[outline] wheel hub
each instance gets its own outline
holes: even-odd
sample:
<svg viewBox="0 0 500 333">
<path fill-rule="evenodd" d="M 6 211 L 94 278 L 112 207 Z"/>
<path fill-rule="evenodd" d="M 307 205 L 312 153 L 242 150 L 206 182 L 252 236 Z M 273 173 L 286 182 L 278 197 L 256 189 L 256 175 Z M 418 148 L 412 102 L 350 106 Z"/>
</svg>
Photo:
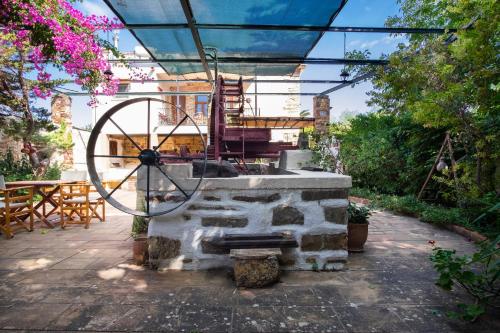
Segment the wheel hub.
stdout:
<svg viewBox="0 0 500 333">
<path fill-rule="evenodd" d="M 159 153 L 151 149 L 143 149 L 138 157 L 142 164 L 152 166 L 156 164 L 159 160 Z"/>
</svg>

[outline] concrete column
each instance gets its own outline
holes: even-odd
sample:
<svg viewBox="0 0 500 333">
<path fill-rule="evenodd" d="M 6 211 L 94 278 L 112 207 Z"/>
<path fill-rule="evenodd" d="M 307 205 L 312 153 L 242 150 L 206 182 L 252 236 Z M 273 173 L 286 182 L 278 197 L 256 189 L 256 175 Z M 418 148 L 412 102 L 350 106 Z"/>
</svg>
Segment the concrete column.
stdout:
<svg viewBox="0 0 500 333">
<path fill-rule="evenodd" d="M 315 119 L 315 123 L 314 125 L 316 130 L 320 132 L 327 132 L 328 123 L 330 122 L 330 101 L 329 96 L 325 95 L 318 95 L 313 98 L 313 115 Z"/>
</svg>

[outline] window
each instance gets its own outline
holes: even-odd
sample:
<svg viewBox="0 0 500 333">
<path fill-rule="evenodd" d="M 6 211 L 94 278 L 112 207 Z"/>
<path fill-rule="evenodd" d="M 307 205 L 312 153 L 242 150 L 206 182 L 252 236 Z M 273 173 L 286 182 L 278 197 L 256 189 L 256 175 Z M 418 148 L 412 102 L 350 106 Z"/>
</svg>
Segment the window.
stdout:
<svg viewBox="0 0 500 333">
<path fill-rule="evenodd" d="M 195 96 L 195 113 L 198 114 L 202 114 L 206 116 L 208 115 L 208 96 L 204 95 L 199 95 L 201 96 Z"/>
<path fill-rule="evenodd" d="M 124 93 L 128 92 L 130 88 L 130 84 L 128 83 L 119 83 L 118 86 L 118 92 L 120 93 Z"/>
<path fill-rule="evenodd" d="M 116 141 L 109 141 L 109 147 L 110 155 L 115 156 L 113 155 L 118 155 L 118 146 Z"/>
</svg>

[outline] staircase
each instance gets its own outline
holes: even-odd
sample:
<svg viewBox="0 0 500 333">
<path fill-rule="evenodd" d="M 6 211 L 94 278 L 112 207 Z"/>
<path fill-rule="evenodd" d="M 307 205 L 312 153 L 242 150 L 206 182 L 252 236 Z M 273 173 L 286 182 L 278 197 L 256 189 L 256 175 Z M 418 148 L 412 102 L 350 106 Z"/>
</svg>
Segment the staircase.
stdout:
<svg viewBox="0 0 500 333">
<path fill-rule="evenodd" d="M 243 115 L 245 98 L 244 100 L 243 82 L 241 76 L 237 83 L 227 83 L 220 75 L 217 79 L 215 91 L 211 105 L 210 130 L 209 135 L 211 144 L 207 148 L 207 155 L 208 159 L 217 159 L 220 157 L 226 157 L 244 158 L 244 151 L 240 152 L 228 152 L 224 143 L 226 141 L 241 141 L 245 139 L 241 136 L 234 137 L 229 135 L 225 135 L 226 127 L 238 127 L 243 125 L 242 117 Z"/>
</svg>

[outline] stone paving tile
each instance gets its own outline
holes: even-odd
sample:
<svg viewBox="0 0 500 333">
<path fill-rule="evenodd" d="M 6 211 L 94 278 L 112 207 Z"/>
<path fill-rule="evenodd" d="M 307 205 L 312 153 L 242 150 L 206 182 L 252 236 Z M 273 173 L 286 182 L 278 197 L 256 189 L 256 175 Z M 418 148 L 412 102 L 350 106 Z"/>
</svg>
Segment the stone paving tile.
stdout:
<svg viewBox="0 0 500 333">
<path fill-rule="evenodd" d="M 80 252 L 79 250 L 74 248 L 73 249 L 45 248 L 28 248 L 14 255 L 10 256 L 10 258 L 46 258 L 50 259 L 54 258 L 59 259 L 57 258 L 63 259 L 71 257 Z"/>
<path fill-rule="evenodd" d="M 179 332 L 231 332 L 232 312 L 232 307 L 203 307 L 181 306 L 179 310 Z"/>
<path fill-rule="evenodd" d="M 397 316 L 395 307 L 367 306 L 350 306 L 348 307 L 334 307 L 336 313 L 347 331 L 348 332 L 411 332 L 410 326 Z"/>
<path fill-rule="evenodd" d="M 281 307 L 269 306 L 250 307 L 246 306 L 239 306 L 234 309 L 233 315 L 232 332 L 290 332 L 286 325 L 287 320 L 284 314 L 281 310 Z"/>
<path fill-rule="evenodd" d="M 269 288 L 259 289 L 238 289 L 235 291 L 237 298 L 237 304 L 241 306 L 259 307 L 260 306 L 282 306 L 287 304 L 287 298 L 286 289 L 274 286 Z"/>
<path fill-rule="evenodd" d="M 115 266 L 120 263 L 121 263 L 125 260 L 122 258 L 107 257 L 94 259 L 92 258 L 74 258 L 70 257 L 63 260 L 50 267 L 50 269 L 84 269 L 97 270 L 108 269 Z"/>
<path fill-rule="evenodd" d="M 133 241 L 130 236 L 131 218 L 110 208 L 107 223 L 93 222 L 89 231 L 77 226 L 66 229 L 36 229 L 33 233 L 19 232 L 13 240 L 0 239 L 0 330 L 104 331 L 229 332 L 370 332 L 473 332 L 490 333 L 500 331 L 499 313 L 490 313 L 477 323 L 471 325 L 448 319 L 443 315 L 458 303 L 470 299 L 462 290 L 446 293 L 434 285 L 436 274 L 429 259 L 432 249 L 427 241 L 435 240 L 437 246 L 457 248 L 459 253 L 469 253 L 474 250 L 474 245 L 458 235 L 411 218 L 392 215 L 387 212 L 375 212 L 371 219 L 369 238 L 363 254 L 350 254 L 346 270 L 337 272 L 283 272 L 280 283 L 264 289 L 236 289 L 226 269 L 195 272 L 158 272 L 134 265 L 131 259 Z"/>
<path fill-rule="evenodd" d="M 22 258 L 12 258 L 10 259 L 0 259 L 0 270 L 7 271 L 25 272 L 29 272 L 48 268 L 54 265 L 63 260 L 63 258 L 40 258 L 36 259 Z"/>
<path fill-rule="evenodd" d="M 281 308 L 281 311 L 286 320 L 285 324 L 287 331 L 292 332 L 346 332 L 345 328 L 333 308 L 325 306 L 303 307 L 299 306 L 295 307 L 287 307 Z"/>
<path fill-rule="evenodd" d="M 7 305 L 0 305 L 0 329 L 17 330 L 42 330 L 51 324 L 51 322 L 57 319 L 70 306 L 66 304 L 52 304 L 49 308 L 45 304 L 37 303 L 32 304 L 24 303 L 11 303 Z"/>
</svg>

